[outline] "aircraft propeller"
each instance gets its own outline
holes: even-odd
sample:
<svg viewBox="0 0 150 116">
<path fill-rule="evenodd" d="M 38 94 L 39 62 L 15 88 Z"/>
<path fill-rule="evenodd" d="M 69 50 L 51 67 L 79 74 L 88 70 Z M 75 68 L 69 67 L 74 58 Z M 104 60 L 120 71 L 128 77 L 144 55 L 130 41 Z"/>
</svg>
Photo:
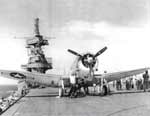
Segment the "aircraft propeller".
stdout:
<svg viewBox="0 0 150 116">
<path fill-rule="evenodd" d="M 82 55 L 72 50 L 68 49 L 68 53 L 69 52 L 77 56 L 79 56 L 79 61 L 80 59 L 84 67 L 85 66 L 87 68 L 88 68 L 92 69 L 95 65 L 97 61 L 97 57 L 103 53 L 107 48 L 108 47 L 105 47 L 100 50 L 94 55 L 90 53 L 85 53 L 87 54 Z"/>
<path fill-rule="evenodd" d="M 72 50 L 68 49 L 68 53 L 69 52 L 77 56 L 81 57 L 83 56 L 78 53 Z"/>
<path fill-rule="evenodd" d="M 96 57 L 102 54 L 107 48 L 108 47 L 104 47 L 104 48 L 97 52 L 94 56 L 95 57 Z"/>
</svg>

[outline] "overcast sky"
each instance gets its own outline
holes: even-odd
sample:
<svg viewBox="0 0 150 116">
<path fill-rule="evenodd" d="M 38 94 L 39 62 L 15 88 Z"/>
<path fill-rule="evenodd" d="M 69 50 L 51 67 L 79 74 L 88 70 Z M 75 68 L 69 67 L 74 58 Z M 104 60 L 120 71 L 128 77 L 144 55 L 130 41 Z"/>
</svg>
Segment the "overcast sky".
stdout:
<svg viewBox="0 0 150 116">
<path fill-rule="evenodd" d="M 20 65 L 27 63 L 27 52 L 25 46 L 25 39 L 13 39 L 16 35 L 16 37 L 33 36 L 33 23 L 34 18 L 39 17 L 40 19 L 40 30 L 42 35 L 55 37 L 56 39 L 50 40 L 50 45 L 44 49 L 47 56 L 51 56 L 53 59 L 54 70 L 48 72 L 63 74 L 64 70 L 68 71 L 75 57 L 71 54 L 67 52 L 68 48 L 72 49 L 80 53 L 90 52 L 95 53 L 106 45 L 108 49 L 105 53 L 98 57 L 99 59 L 99 69 L 101 73 L 105 70 L 109 72 L 139 68 L 147 67 L 150 66 L 150 57 L 149 53 L 150 47 L 150 1 L 146 0 L 37 0 L 12 0 L 14 1 L 6 0 L 0 0 L 0 51 L 1 55 L 0 60 L 0 69 L 21 70 Z M 15 81 L 9 81 L 5 79 L 1 79 L 0 83 L 11 83 Z"/>
</svg>

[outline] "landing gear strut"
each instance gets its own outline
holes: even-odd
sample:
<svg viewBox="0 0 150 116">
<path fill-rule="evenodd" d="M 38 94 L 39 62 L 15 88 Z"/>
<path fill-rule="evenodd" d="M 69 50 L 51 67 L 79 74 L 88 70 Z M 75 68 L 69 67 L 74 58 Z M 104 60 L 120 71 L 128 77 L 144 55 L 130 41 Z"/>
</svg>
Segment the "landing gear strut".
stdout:
<svg viewBox="0 0 150 116">
<path fill-rule="evenodd" d="M 105 86 L 103 86 L 101 90 L 101 94 L 99 95 L 103 96 L 107 95 L 108 91 L 107 92 L 107 87 Z"/>
</svg>

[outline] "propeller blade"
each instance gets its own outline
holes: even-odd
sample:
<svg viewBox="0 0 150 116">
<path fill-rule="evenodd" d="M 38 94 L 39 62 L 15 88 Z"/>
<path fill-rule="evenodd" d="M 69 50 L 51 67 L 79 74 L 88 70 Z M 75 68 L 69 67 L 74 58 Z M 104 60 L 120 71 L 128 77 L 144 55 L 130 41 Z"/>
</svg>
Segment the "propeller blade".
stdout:
<svg viewBox="0 0 150 116">
<path fill-rule="evenodd" d="M 104 47 L 104 48 L 97 52 L 94 57 L 96 57 L 102 54 L 107 48 L 108 47 Z"/>
<path fill-rule="evenodd" d="M 78 53 L 72 50 L 68 49 L 68 53 L 69 52 L 77 56 L 81 57 L 83 56 Z"/>
</svg>

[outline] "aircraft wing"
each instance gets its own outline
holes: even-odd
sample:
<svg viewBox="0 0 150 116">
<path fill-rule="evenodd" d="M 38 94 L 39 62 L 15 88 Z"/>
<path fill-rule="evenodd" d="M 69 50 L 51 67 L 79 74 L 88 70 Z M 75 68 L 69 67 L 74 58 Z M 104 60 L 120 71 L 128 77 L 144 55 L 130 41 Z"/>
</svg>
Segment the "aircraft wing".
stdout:
<svg viewBox="0 0 150 116">
<path fill-rule="evenodd" d="M 63 76 L 61 75 L 47 74 L 36 73 L 30 72 L 16 71 L 2 70 L 0 70 L 0 76 L 5 77 L 10 79 L 21 80 L 27 80 L 31 81 L 29 80 L 33 81 L 43 84 L 50 85 L 52 81 L 58 83 L 59 79 Z"/>
<path fill-rule="evenodd" d="M 114 81 L 115 80 L 119 80 L 119 79 L 128 77 L 143 73 L 144 72 L 147 70 L 149 70 L 150 68 L 143 68 L 139 69 L 126 71 L 117 72 L 111 73 L 107 73 L 100 76 L 101 77 L 105 78 L 107 81 L 108 82 Z"/>
<path fill-rule="evenodd" d="M 66 76 L 51 74 L 46 74 L 36 73 L 30 72 L 16 71 L 0 70 L 0 76 L 12 79 L 21 80 L 29 80 L 37 82 L 41 84 L 50 85 L 51 85 L 52 80 L 55 83 L 53 84 L 57 84 L 60 78 L 64 78 Z M 107 73 L 102 75 L 95 75 L 95 77 L 100 78 L 102 77 L 106 79 L 108 83 L 109 82 L 114 81 L 114 80 L 118 80 L 122 78 L 124 78 L 135 75 L 145 72 L 145 71 L 150 69 L 150 68 L 143 68 L 139 69 L 127 71 L 124 71 L 111 73 Z"/>
</svg>

